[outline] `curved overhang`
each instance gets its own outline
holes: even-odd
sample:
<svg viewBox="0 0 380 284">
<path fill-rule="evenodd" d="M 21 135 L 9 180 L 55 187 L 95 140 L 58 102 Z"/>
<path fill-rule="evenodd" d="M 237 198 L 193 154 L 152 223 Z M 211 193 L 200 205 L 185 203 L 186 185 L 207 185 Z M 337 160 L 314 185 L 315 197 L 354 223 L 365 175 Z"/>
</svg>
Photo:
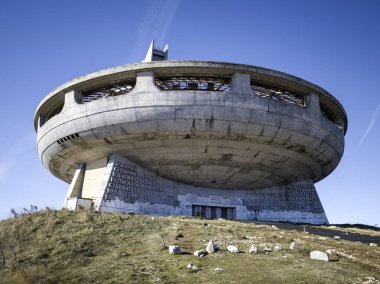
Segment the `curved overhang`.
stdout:
<svg viewBox="0 0 380 284">
<path fill-rule="evenodd" d="M 312 83 L 298 77 L 285 73 L 261 67 L 241 64 L 220 62 L 189 60 L 176 60 L 174 61 L 157 61 L 132 64 L 115 67 L 102 70 L 79 77 L 61 85 L 48 94 L 40 103 L 37 108 L 35 113 L 34 122 L 35 129 L 37 130 L 39 115 L 64 101 L 64 96 L 67 91 L 74 89 L 80 92 L 103 85 L 123 80 L 136 78 L 137 73 L 147 71 L 153 71 L 156 76 L 177 75 L 200 75 L 230 77 L 236 72 L 249 74 L 252 81 L 277 87 L 281 87 L 293 91 L 304 93 L 313 93 L 318 95 L 321 103 L 329 109 L 339 119 L 343 120 L 344 130 L 345 134 L 347 130 L 347 116 L 343 107 L 335 97 L 322 88 Z"/>
</svg>

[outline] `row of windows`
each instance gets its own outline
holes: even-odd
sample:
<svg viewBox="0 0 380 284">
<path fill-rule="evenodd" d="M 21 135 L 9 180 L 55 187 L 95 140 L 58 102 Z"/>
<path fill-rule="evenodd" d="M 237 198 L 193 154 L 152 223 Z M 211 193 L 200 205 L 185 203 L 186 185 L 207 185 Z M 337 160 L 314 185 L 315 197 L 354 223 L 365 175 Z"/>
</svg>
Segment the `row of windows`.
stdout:
<svg viewBox="0 0 380 284">
<path fill-rule="evenodd" d="M 157 77 L 155 81 L 156 86 L 161 90 L 169 91 L 172 90 L 186 90 L 207 91 L 224 92 L 230 90 L 231 86 L 231 81 L 229 78 L 211 77 L 201 77 L 192 76 L 188 77 Z M 123 95 L 129 93 L 134 87 L 137 81 L 130 80 L 84 92 L 82 93 L 80 101 L 82 103 L 86 103 L 108 97 Z M 305 106 L 304 95 L 296 94 L 287 90 L 251 82 L 252 91 L 257 95 L 264 98 L 269 98 L 282 101 L 287 103 L 300 105 L 301 106 Z"/>
<path fill-rule="evenodd" d="M 161 90 L 169 91 L 174 90 L 190 90 L 203 91 L 224 92 L 230 90 L 231 86 L 231 79 L 222 77 L 176 76 L 170 77 L 156 77 L 155 82 L 156 86 Z M 297 94 L 288 90 L 258 83 L 251 81 L 251 89 L 258 97 L 277 100 L 286 103 L 306 107 L 305 96 L 301 94 Z M 99 88 L 86 91 L 81 93 L 79 99 L 79 103 L 88 103 L 92 101 L 109 97 L 113 97 L 127 94 L 132 91 L 136 84 L 136 80 L 132 79 L 104 86 Z M 322 115 L 331 121 L 336 123 L 335 117 L 329 109 L 321 104 L 321 111 Z M 58 106 L 45 117 L 45 122 L 56 114 L 60 113 L 63 107 L 63 103 Z"/>
</svg>

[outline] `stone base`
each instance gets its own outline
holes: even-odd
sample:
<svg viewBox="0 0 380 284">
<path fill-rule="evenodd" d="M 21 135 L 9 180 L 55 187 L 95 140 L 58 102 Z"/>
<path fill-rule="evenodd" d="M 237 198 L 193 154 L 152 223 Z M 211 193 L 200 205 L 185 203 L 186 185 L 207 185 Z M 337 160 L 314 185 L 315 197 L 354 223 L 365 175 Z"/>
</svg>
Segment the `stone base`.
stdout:
<svg viewBox="0 0 380 284">
<path fill-rule="evenodd" d="M 165 216 L 173 215 L 196 216 L 208 218 L 220 218 L 244 220 L 271 221 L 287 221 L 300 223 L 321 224 L 328 224 L 327 218 L 312 181 L 304 181 L 284 186 L 254 190 L 219 189 L 197 187 L 179 183 L 165 179 L 143 169 L 122 156 L 114 154 L 103 162 L 97 161 L 92 165 L 87 165 L 82 186 L 79 197 L 91 198 L 97 210 L 105 212 L 128 212 L 132 211 L 138 214 Z M 81 177 L 84 170 L 82 165 L 75 176 Z M 73 180 L 71 188 L 78 188 L 78 180 Z M 70 191 L 66 198 L 73 197 Z"/>
</svg>

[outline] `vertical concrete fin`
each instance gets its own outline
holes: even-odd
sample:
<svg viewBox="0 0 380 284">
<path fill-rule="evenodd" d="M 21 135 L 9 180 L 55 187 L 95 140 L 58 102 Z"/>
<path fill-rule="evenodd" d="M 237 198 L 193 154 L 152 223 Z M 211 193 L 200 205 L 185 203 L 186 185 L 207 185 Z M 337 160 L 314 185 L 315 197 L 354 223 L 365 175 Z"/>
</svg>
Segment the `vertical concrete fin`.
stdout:
<svg viewBox="0 0 380 284">
<path fill-rule="evenodd" d="M 71 183 L 67 193 L 63 204 L 63 208 L 67 208 L 67 200 L 70 198 L 77 197 L 81 197 L 82 195 L 82 191 L 84 179 L 85 174 L 86 164 L 79 164 L 75 172 Z"/>
<path fill-rule="evenodd" d="M 71 89 L 65 93 L 64 105 L 62 111 L 62 112 L 66 112 L 64 111 L 69 110 L 77 107 L 78 103 L 77 104 L 78 97 L 78 93 L 75 89 Z"/>
<path fill-rule="evenodd" d="M 230 92 L 241 95 L 251 96 L 253 94 L 250 83 L 250 75 L 236 72 L 232 75 L 231 86 Z"/>
<path fill-rule="evenodd" d="M 311 94 L 306 95 L 305 99 L 306 101 L 306 107 L 308 110 L 310 114 L 311 118 L 319 120 L 322 114 L 321 113 L 319 100 L 319 96 L 313 93 L 309 93 Z"/>
<path fill-rule="evenodd" d="M 149 71 L 145 72 L 141 72 L 137 73 L 136 78 L 136 84 L 132 91 L 129 94 L 137 93 L 142 92 L 148 92 L 155 91 L 155 92 L 159 91 L 155 84 L 155 75 L 152 71 Z"/>
</svg>

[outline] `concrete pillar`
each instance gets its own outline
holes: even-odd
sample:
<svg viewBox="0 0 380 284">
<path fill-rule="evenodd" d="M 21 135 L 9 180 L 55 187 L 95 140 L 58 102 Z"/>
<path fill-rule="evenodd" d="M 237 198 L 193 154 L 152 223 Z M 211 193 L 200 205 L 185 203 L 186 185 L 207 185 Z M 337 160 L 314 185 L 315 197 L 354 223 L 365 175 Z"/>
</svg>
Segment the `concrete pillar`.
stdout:
<svg viewBox="0 0 380 284">
<path fill-rule="evenodd" d="M 253 95 L 253 94 L 250 83 L 250 75 L 248 74 L 241 73 L 235 72 L 232 77 L 231 84 L 231 92 L 236 93 L 242 95 L 250 96 Z"/>
<path fill-rule="evenodd" d="M 319 96 L 313 93 L 311 93 L 305 96 L 306 106 L 307 109 L 310 114 L 311 118 L 318 119 L 320 118 L 322 114 L 321 113 L 319 100 Z"/>
<path fill-rule="evenodd" d="M 136 78 L 136 84 L 132 91 L 131 90 L 130 94 L 142 92 L 147 92 L 152 91 L 156 92 L 160 90 L 155 86 L 155 76 L 154 72 L 150 71 L 146 71 L 148 72 L 141 72 L 137 73 Z"/>
<path fill-rule="evenodd" d="M 79 100 L 79 94 L 75 89 L 71 89 L 65 93 L 64 104 L 62 112 L 66 111 L 64 110 L 69 110 L 77 107 Z"/>
<path fill-rule="evenodd" d="M 67 208 L 67 201 L 69 198 L 78 197 L 82 197 L 82 190 L 84 179 L 85 174 L 86 164 L 78 164 L 77 168 L 75 172 L 71 183 L 67 193 L 64 201 L 63 208 Z"/>
</svg>

